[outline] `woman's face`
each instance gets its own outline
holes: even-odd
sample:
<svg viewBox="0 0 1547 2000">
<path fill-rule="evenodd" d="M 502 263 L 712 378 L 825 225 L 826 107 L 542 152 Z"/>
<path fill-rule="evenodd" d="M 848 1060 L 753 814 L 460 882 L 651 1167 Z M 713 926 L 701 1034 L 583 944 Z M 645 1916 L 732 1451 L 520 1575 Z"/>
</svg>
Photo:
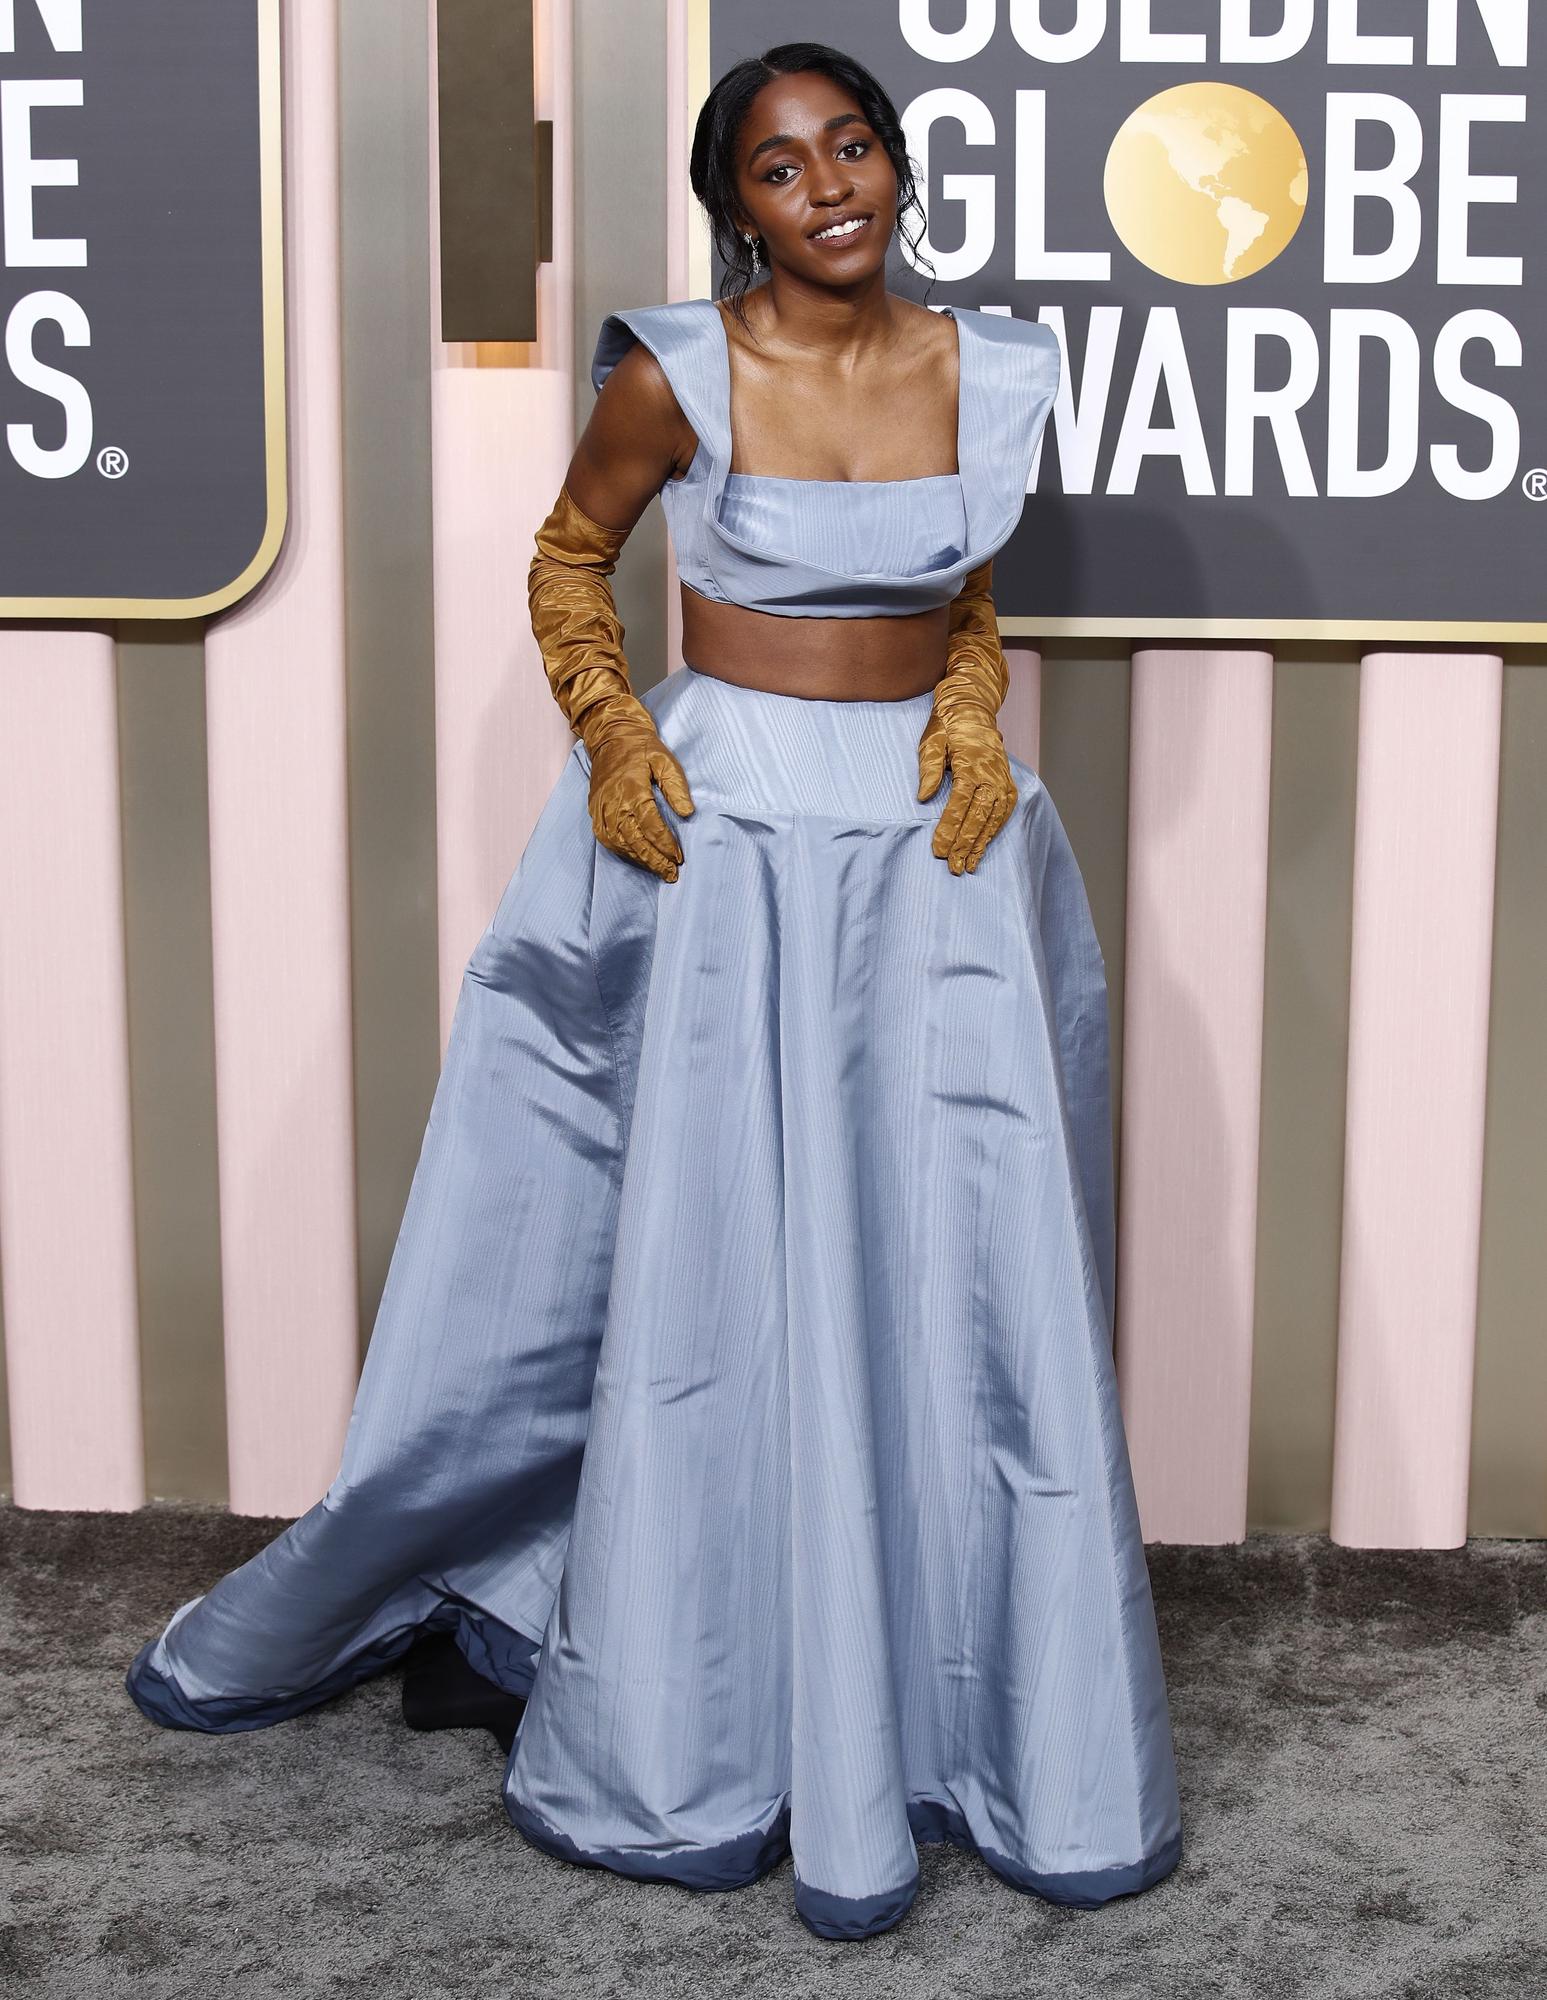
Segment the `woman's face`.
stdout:
<svg viewBox="0 0 1547 2000">
<path fill-rule="evenodd" d="M 767 261 L 813 283 L 849 285 L 868 278 L 881 266 L 896 223 L 898 184 L 891 161 L 853 96 L 819 72 L 806 72 L 772 80 L 754 98 L 738 140 L 738 189 L 745 232 L 761 235 Z M 852 219 L 861 225 L 819 240 L 819 232 Z"/>
</svg>

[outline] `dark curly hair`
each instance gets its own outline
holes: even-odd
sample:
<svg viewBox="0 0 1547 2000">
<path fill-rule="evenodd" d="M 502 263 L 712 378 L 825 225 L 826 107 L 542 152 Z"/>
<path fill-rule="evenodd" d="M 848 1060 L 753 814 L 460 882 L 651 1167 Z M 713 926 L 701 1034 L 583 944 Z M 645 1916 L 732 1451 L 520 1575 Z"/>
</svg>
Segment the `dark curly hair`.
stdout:
<svg viewBox="0 0 1547 2000">
<path fill-rule="evenodd" d="M 907 239 L 910 256 L 928 265 L 916 252 L 927 222 L 916 189 L 917 165 L 906 152 L 900 121 L 891 98 L 868 69 L 841 51 L 815 41 L 780 44 L 734 65 L 714 84 L 698 116 L 690 157 L 690 186 L 708 215 L 714 247 L 726 269 L 720 291 L 743 324 L 747 324 L 743 300 L 753 274 L 750 250 L 733 219 L 740 205 L 737 181 L 738 140 L 751 103 L 761 89 L 774 78 L 807 72 L 821 73 L 855 98 L 891 161 L 897 180 L 897 229 L 902 236 L 905 212 L 917 210 L 918 234 Z"/>
</svg>

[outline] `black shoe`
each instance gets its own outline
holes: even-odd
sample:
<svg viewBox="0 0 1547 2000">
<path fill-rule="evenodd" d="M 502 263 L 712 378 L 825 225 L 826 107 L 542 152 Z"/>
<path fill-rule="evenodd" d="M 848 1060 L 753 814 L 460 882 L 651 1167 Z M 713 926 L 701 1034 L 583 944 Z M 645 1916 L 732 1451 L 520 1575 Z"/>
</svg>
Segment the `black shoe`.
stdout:
<svg viewBox="0 0 1547 2000">
<path fill-rule="evenodd" d="M 401 1700 L 403 1717 L 408 1727 L 426 1731 L 455 1728 L 487 1728 L 508 1757 L 526 1700 L 510 1693 L 472 1668 L 450 1634 L 430 1634 L 416 1641 L 406 1656 Z"/>
</svg>

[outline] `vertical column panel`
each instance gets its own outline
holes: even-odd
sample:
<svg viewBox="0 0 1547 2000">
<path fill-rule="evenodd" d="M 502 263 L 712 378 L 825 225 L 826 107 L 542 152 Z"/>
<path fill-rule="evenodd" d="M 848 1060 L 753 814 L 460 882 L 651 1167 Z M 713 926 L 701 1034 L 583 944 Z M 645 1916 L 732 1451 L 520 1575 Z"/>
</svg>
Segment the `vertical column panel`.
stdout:
<svg viewBox="0 0 1547 2000">
<path fill-rule="evenodd" d="M 1543 1136 L 1547 1121 L 1547 801 L 1547 661 L 1539 654 L 1506 661 L 1503 678 L 1493 961 L 1491 981 L 1477 1348 L 1473 1397 L 1468 1531 L 1471 1536 L 1547 1538 L 1547 1233 L 1542 1230 Z"/>
<path fill-rule="evenodd" d="M 708 0 L 665 0 L 665 51 L 666 299 L 712 296 L 711 249 L 707 219 L 690 186 L 688 172 L 693 131 L 699 111 L 710 89 Z M 665 551 L 666 671 L 672 671 L 682 663 L 682 605 L 674 559 L 668 540 Z"/>
<path fill-rule="evenodd" d="M 1134 655 L 1118 1270 L 1117 1342 L 1123 1410 L 1146 1540 L 1206 1543 L 1239 1540 L 1245 1530 L 1256 1224 L 1272 686 L 1272 657 L 1261 652 L 1144 650 Z"/>
<path fill-rule="evenodd" d="M 117 649 L 118 721 L 137 1259 L 140 1308 L 140 1364 L 147 1495 L 154 1499 L 224 1503 L 228 1497 L 212 967 L 204 633 L 202 619 L 120 622 Z"/>
<path fill-rule="evenodd" d="M 4 1357 L 4 1301 L 3 1236 L 0 1236 L 0 1500 L 13 1499 L 13 1481 L 9 1406 Z M 4 1135 L 0 1134 L 0 1145 Z"/>
<path fill-rule="evenodd" d="M 467 959 L 491 917 L 574 739 L 549 690 L 530 622 L 526 585 L 535 532 L 554 502 L 572 451 L 571 63 L 568 8 L 547 0 L 535 14 L 537 115 L 554 120 L 554 258 L 539 273 L 539 340 L 490 349 L 440 340 L 438 131 L 435 88 L 430 90 L 431 396 L 434 557 L 437 858 L 439 891 L 440 1031 L 444 1050 Z"/>
<path fill-rule="evenodd" d="M 439 1067 L 432 523 L 431 494 L 427 169 L 428 25 L 424 0 L 340 0 L 340 220 L 346 627 L 348 644 L 350 853 L 360 1317 L 362 1334 L 374 1321 L 419 1153 Z"/>
<path fill-rule="evenodd" d="M 138 1357 L 119 793 L 113 641 L 99 630 L 10 628 L 0 631 L 0 1232 L 14 1499 L 20 1507 L 128 1510 L 144 1498 Z"/>
<path fill-rule="evenodd" d="M 1369 653 L 1362 662 L 1332 1538 L 1354 1546 L 1443 1548 L 1464 1543 L 1476 1317 L 1499 768 L 1502 661 L 1497 655 Z"/>
<path fill-rule="evenodd" d="M 1035 645 L 1009 640 L 1001 643 L 1009 671 L 1009 687 L 998 718 L 1008 752 L 1040 772 L 1041 738 L 1041 652 Z"/>
<path fill-rule="evenodd" d="M 284 11 L 284 150 L 290 499 L 288 535 L 277 563 L 257 591 L 208 629 L 206 644 L 218 1128 L 231 1507 L 237 1513 L 299 1514 L 319 1498 L 336 1471 L 357 1375 L 356 1256 L 352 1111 L 341 485 L 336 7 L 332 0 L 286 0 Z"/>
<path fill-rule="evenodd" d="M 1121 1059 L 1125 970 L 1124 944 L 1128 839 L 1130 658 L 1126 647 L 1119 656 L 1108 650 L 1109 641 L 1072 638 L 1043 649 L 1039 678 L 1040 734 L 1038 767 L 1076 854 L 1102 949 L 1108 1002 L 1113 1129 L 1112 1137 L 1117 1199 L 1121 1204 L 1120 1110 L 1123 1084 Z"/>
<path fill-rule="evenodd" d="M 1326 1533 L 1330 1515 L 1347 1054 L 1349 955 L 1358 721 L 1358 658 L 1301 643 L 1291 661 L 1278 654 L 1275 674 L 1257 1262 L 1253 1349 L 1248 1531 Z"/>
</svg>

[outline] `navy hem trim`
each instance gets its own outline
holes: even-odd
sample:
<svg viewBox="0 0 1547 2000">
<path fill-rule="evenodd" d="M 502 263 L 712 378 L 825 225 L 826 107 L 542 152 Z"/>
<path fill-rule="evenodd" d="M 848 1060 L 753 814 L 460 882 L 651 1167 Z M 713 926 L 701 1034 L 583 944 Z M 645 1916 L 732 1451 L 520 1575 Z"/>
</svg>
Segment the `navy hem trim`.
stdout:
<svg viewBox="0 0 1547 2000">
<path fill-rule="evenodd" d="M 1178 1865 L 1184 1846 L 1180 1827 L 1152 1854 L 1133 1862 L 1104 1869 L 1055 1873 L 1032 1870 L 974 1839 L 965 1819 L 956 1809 L 934 1800 L 909 1801 L 908 1818 L 916 1842 L 946 1842 L 978 1854 L 992 1871 L 1011 1886 L 1053 1902 L 1078 1907 L 1097 1907 L 1119 1896 L 1140 1891 L 1163 1879 Z"/>
<path fill-rule="evenodd" d="M 721 1892 L 751 1885 L 789 1854 L 790 1809 L 786 1806 L 767 1833 L 752 1831 L 711 1848 L 657 1854 L 641 1849 L 585 1849 L 508 1790 L 503 1795 L 508 1817 L 528 1842 L 551 1856 L 581 1866 L 606 1869 L 634 1880 L 669 1883 L 697 1892 Z M 976 1854 L 1008 1886 L 1058 1904 L 1095 1908 L 1119 1896 L 1143 1891 L 1171 1873 L 1180 1860 L 1184 1843 L 1180 1827 L 1157 1851 L 1134 1862 L 1103 1869 L 1057 1873 L 1032 1870 L 974 1839 L 962 1813 L 940 1801 L 920 1798 L 907 1802 L 908 1821 L 916 1843 L 946 1842 Z M 895 1889 L 864 1897 L 847 1897 L 804 1883 L 796 1870 L 794 1908 L 806 1928 L 818 1937 L 844 1941 L 880 1934 L 899 1923 L 917 1900 L 919 1873 Z"/>
<path fill-rule="evenodd" d="M 423 1634 L 451 1630 L 470 1665 L 505 1691 L 522 1699 L 530 1694 L 540 1642 L 509 1627 L 473 1606 L 448 1598 L 425 1619 L 403 1627 L 358 1652 L 317 1683 L 294 1693 L 192 1699 L 150 1662 L 160 1636 L 143 1644 L 124 1675 L 124 1686 L 141 1713 L 160 1726 L 218 1734 L 239 1733 L 272 1726 L 327 1701 L 385 1670 Z"/>
<path fill-rule="evenodd" d="M 753 1829 L 717 1846 L 657 1854 L 644 1849 L 584 1849 L 523 1801 L 513 1796 L 507 1785 L 503 1796 L 509 1820 L 529 1843 L 552 1856 L 580 1866 L 602 1868 L 641 1881 L 669 1883 L 698 1892 L 729 1891 L 749 1886 L 789 1856 L 790 1808 L 784 1807 L 767 1831 Z"/>
<path fill-rule="evenodd" d="M 286 1695 L 192 1700 L 149 1662 L 157 1640 L 142 1645 L 125 1676 L 125 1687 L 141 1713 L 162 1726 L 224 1734 L 260 1729 L 321 1704 L 388 1666 L 424 1632 L 452 1629 L 469 1663 L 506 1691 L 525 1698 L 530 1692 L 540 1641 L 505 1626 L 471 1606 L 447 1599 L 424 1620 L 385 1637 L 306 1690 Z M 508 1818 L 530 1845 L 573 1865 L 602 1868 L 632 1879 L 712 1893 L 748 1887 L 790 1856 L 790 1810 L 787 1802 L 767 1830 L 753 1829 L 713 1847 L 655 1854 L 642 1849 L 584 1849 L 509 1791 L 502 1792 Z M 945 1842 L 974 1853 L 1008 1886 L 1058 1904 L 1094 1908 L 1118 1896 L 1140 1892 L 1172 1873 L 1184 1850 L 1180 1826 L 1154 1853 L 1117 1867 L 1059 1873 L 1032 1870 L 974 1839 L 964 1814 L 944 1801 L 921 1797 L 907 1800 L 907 1819 L 916 1844 Z M 902 1920 L 917 1899 L 919 1874 L 894 1889 L 863 1897 L 846 1897 L 803 1882 L 795 1872 L 796 1914 L 812 1935 L 841 1942 L 886 1932 Z"/>
<path fill-rule="evenodd" d="M 916 1870 L 910 1881 L 898 1890 L 864 1897 L 844 1897 L 803 1883 L 797 1871 L 795 1882 L 794 1909 L 806 1928 L 816 1937 L 838 1941 L 852 1941 L 879 1934 L 894 1927 L 908 1913 L 916 1899 L 921 1879 Z"/>
</svg>

